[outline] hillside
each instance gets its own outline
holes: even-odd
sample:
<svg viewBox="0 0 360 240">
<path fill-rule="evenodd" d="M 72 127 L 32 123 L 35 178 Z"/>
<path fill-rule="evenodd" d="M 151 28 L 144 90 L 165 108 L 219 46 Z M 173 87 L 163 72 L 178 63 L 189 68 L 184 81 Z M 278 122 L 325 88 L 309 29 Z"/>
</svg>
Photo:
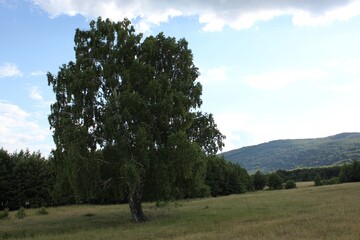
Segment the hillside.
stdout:
<svg viewBox="0 0 360 240">
<path fill-rule="evenodd" d="M 360 159 L 360 133 L 343 133 L 324 138 L 308 139 L 282 140 L 271 141 L 267 143 L 242 148 L 223 153 L 222 154 L 226 160 L 239 164 L 250 172 L 254 172 L 258 170 L 265 172 L 271 172 L 279 169 L 288 170 L 299 168 L 338 165 L 350 161 Z"/>
</svg>

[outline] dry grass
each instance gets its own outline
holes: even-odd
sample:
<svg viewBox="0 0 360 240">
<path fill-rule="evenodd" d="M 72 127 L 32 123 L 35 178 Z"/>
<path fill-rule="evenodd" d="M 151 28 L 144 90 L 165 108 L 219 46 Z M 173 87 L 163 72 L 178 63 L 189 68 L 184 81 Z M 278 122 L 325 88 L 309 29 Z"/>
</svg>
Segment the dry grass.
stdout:
<svg viewBox="0 0 360 240">
<path fill-rule="evenodd" d="M 328 239 L 359 239 L 360 233 L 360 190 L 360 183 L 313 187 L 311 183 L 300 183 L 297 189 L 273 191 L 264 191 L 224 197 L 185 201 L 170 204 L 163 208 L 158 208 L 152 203 L 144 204 L 144 210 L 149 219 L 147 223 L 139 225 L 132 224 L 127 205 L 107 206 L 91 206 L 87 205 L 53 208 L 48 209 L 50 215 L 42 216 L 36 215 L 36 210 L 28 210 L 26 219 L 16 219 L 13 212 L 9 219 L 0 220 L 0 239 L 77 239 L 81 240 L 86 239 L 174 239 L 181 240 L 208 239 Z"/>
</svg>

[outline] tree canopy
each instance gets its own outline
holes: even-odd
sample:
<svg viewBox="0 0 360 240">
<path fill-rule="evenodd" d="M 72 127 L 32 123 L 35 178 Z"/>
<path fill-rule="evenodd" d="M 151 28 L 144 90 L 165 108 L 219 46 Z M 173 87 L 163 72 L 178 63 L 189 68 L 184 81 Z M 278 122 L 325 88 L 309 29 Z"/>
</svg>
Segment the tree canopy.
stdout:
<svg viewBox="0 0 360 240">
<path fill-rule="evenodd" d="M 52 202 L 51 196 L 54 179 L 53 177 L 54 173 L 47 161 L 43 158 L 39 152 L 30 153 L 29 150 L 17 152 L 10 155 L 5 149 L 0 148 L 0 210 L 7 208 L 13 210 L 22 206 L 31 207 L 39 207 L 51 204 Z"/>
<path fill-rule="evenodd" d="M 198 110 L 201 105 L 202 86 L 196 80 L 199 75 L 198 69 L 193 62 L 193 56 L 186 40 L 165 37 L 163 33 L 143 39 L 142 34 L 138 34 L 128 20 L 116 23 L 100 18 L 96 21 L 91 21 L 89 30 L 75 30 L 75 60 L 61 66 L 57 74 L 48 73 L 48 82 L 53 88 L 57 101 L 51 105 L 51 113 L 49 117 L 50 126 L 54 129 L 54 140 L 56 147 L 54 154 L 55 162 L 63 167 L 63 175 L 74 189 L 75 198 L 79 200 L 93 197 L 95 188 L 100 185 L 105 188 L 109 188 L 123 198 L 127 198 L 134 222 L 141 222 L 145 220 L 141 205 L 144 195 L 152 199 L 179 197 L 186 197 L 188 194 L 203 190 L 206 167 L 206 156 L 216 154 L 223 146 L 224 137 L 218 129 L 211 114 L 203 113 Z"/>
<path fill-rule="evenodd" d="M 260 190 L 264 189 L 265 185 L 266 187 L 267 180 L 265 175 L 258 170 L 253 176 L 252 174 L 252 181 L 254 190 Z"/>
</svg>

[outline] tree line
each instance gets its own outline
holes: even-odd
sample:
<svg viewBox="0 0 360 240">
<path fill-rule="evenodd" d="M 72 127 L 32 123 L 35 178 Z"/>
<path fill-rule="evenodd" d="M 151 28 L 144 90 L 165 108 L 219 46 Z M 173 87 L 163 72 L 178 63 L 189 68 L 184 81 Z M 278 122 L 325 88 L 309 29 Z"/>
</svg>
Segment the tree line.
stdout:
<svg viewBox="0 0 360 240">
<path fill-rule="evenodd" d="M 78 200 L 76 197 L 76 189 L 71 183 L 70 179 L 64 176 L 67 170 L 52 156 L 47 159 L 41 156 L 40 152 L 20 151 L 21 152 L 10 153 L 4 149 L 0 149 L 0 210 L 7 208 L 13 210 L 22 207 L 36 208 L 44 206 L 55 206 L 84 203 L 99 204 L 109 204 L 124 203 L 128 202 L 126 195 L 119 189 L 112 189 L 113 186 L 107 184 L 101 178 L 107 175 L 108 168 L 100 168 L 97 172 L 93 172 L 92 179 L 97 179 L 94 183 L 99 182 L 91 186 L 91 194 Z M 209 197 L 224 196 L 224 195 L 244 193 L 253 189 L 251 177 L 246 170 L 235 164 L 228 162 L 221 157 L 216 156 L 212 156 L 207 158 L 201 174 L 201 179 L 194 183 L 182 183 L 182 188 L 173 189 L 172 194 L 160 196 L 159 193 L 154 193 L 151 188 L 144 191 L 144 201 L 172 200 L 188 198 Z"/>
<path fill-rule="evenodd" d="M 313 181 L 318 174 L 322 179 L 329 179 L 334 177 L 338 177 L 340 172 L 341 166 L 331 166 L 329 167 L 305 168 L 300 169 L 288 170 L 277 170 L 276 173 L 285 181 L 289 180 L 293 180 L 297 182 L 309 181 Z"/>
<path fill-rule="evenodd" d="M 21 151 L 17 153 L 9 154 L 5 149 L 0 149 L 0 209 L 8 208 L 12 210 L 17 209 L 23 206 L 30 207 L 38 207 L 46 205 L 51 205 L 53 202 L 52 194 L 55 181 L 54 170 L 51 164 L 51 161 L 47 161 L 42 157 L 40 153 L 31 153 L 28 151 Z"/>
<path fill-rule="evenodd" d="M 64 176 L 65 168 L 52 156 L 46 159 L 38 152 L 23 151 L 12 153 L 0 148 L 0 210 L 8 208 L 14 210 L 21 207 L 38 208 L 44 206 L 55 206 L 84 203 L 97 204 L 112 204 L 128 202 L 126 195 L 119 190 L 115 190 L 101 180 L 102 176 L 107 176 L 107 169 L 101 169 L 94 173 L 93 179 L 97 178 L 98 184 L 93 185 L 91 190 L 92 194 L 86 198 L 76 199 L 76 190 L 69 179 Z M 357 160 L 352 163 L 334 167 L 306 169 L 288 171 L 280 170 L 273 173 L 265 174 L 259 171 L 251 175 L 243 168 L 237 164 L 227 161 L 222 157 L 213 155 L 206 158 L 205 165 L 199 181 L 200 185 L 189 184 L 187 189 L 185 181 L 181 192 L 178 187 L 172 194 L 161 197 L 149 189 L 145 190 L 144 201 L 174 200 L 188 198 L 214 197 L 260 190 L 266 188 L 270 189 L 292 188 L 296 187 L 295 181 L 315 181 L 315 185 L 321 185 L 360 181 L 360 164 Z M 314 177 L 309 180 L 309 176 Z"/>
<path fill-rule="evenodd" d="M 320 167 L 316 168 L 309 168 L 290 170 L 289 171 L 283 170 L 279 170 L 275 173 L 280 176 L 284 181 L 293 180 L 298 182 L 305 181 L 314 181 L 316 186 L 350 182 L 356 182 L 360 181 L 360 162 L 356 160 L 351 163 L 347 163 L 341 166 Z"/>
</svg>

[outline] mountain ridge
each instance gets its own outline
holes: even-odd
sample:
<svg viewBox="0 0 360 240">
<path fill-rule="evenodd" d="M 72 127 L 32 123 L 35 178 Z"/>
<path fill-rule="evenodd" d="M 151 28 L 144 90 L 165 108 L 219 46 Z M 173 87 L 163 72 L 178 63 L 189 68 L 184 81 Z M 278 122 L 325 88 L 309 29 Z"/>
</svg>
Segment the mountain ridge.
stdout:
<svg viewBox="0 0 360 240">
<path fill-rule="evenodd" d="M 255 145 L 232 150 L 219 154 L 227 160 L 239 164 L 247 170 L 247 171 L 252 172 L 259 170 L 263 172 L 272 172 L 280 169 L 289 170 L 300 168 L 319 167 L 325 166 L 340 165 L 346 162 L 350 162 L 354 160 L 360 159 L 360 132 L 345 132 L 330 136 L 321 138 L 289 139 L 285 139 L 275 140 Z"/>
</svg>

